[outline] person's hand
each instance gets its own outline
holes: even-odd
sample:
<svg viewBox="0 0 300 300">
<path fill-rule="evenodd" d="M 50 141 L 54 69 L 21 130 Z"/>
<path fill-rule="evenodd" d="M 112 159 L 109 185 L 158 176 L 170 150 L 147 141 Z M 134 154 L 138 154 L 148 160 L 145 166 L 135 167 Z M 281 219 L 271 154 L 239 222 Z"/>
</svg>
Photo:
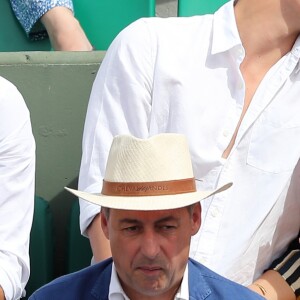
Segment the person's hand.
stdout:
<svg viewBox="0 0 300 300">
<path fill-rule="evenodd" d="M 48 33 L 50 40 L 52 46 L 54 50 L 69 51 L 89 51 L 94 50 L 80 25 L 78 21 L 73 15 L 72 11 L 65 7 L 55 7 L 47 12 L 41 17 L 41 21 L 45 27 Z"/>
</svg>

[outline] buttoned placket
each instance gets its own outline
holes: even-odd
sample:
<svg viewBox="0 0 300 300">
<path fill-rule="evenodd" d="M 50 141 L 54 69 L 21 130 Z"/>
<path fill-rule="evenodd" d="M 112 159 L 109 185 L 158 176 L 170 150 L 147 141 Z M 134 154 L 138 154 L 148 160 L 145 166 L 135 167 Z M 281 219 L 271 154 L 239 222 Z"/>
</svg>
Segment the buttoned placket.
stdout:
<svg viewBox="0 0 300 300">
<path fill-rule="evenodd" d="M 196 253 L 194 258 L 206 265 L 209 265 L 209 258 L 214 250 L 218 231 L 221 224 L 223 211 L 227 196 L 225 192 L 212 197 L 206 201 L 207 210 L 205 216 L 202 216 L 206 219 L 202 223 L 200 239 L 199 239 Z M 239 69 L 245 55 L 244 49 L 242 45 L 237 45 L 236 47 L 230 50 L 235 59 L 238 76 L 236 79 L 236 88 L 233 92 L 235 101 L 231 104 L 223 130 L 218 140 L 218 148 L 221 149 L 220 154 L 229 145 L 241 115 L 242 111 L 245 92 L 245 84 Z M 232 181 L 232 177 L 229 168 L 226 167 L 227 159 L 220 158 L 220 165 L 211 170 L 205 178 L 205 187 L 213 189 L 221 182 L 220 177 L 222 173 L 222 183 L 227 183 Z"/>
<path fill-rule="evenodd" d="M 290 53 L 279 62 L 280 66 L 275 66 L 275 70 L 270 71 L 263 80 L 257 90 L 240 126 L 235 143 L 228 158 L 223 160 L 224 165 L 217 168 L 210 173 L 206 180 L 211 182 L 206 184 L 214 188 L 213 181 L 219 185 L 231 182 L 234 177 L 231 166 L 232 165 L 230 157 L 243 137 L 249 129 L 271 101 L 293 71 L 299 64 L 299 48 Z M 196 253 L 195 259 L 210 267 L 213 267 L 213 263 L 210 259 L 215 251 L 216 243 L 218 238 L 218 234 L 222 221 L 223 212 L 228 199 L 228 193 L 220 193 L 211 198 L 201 230 L 201 237 L 198 242 L 198 249 Z M 234 125 L 236 124 L 241 112 L 242 108 L 239 104 L 245 93 L 245 85 L 237 82 L 237 88 L 235 93 L 237 101 L 236 106 L 228 116 L 228 121 L 226 126 L 220 139 L 221 144 L 225 143 L 228 145 L 235 129 Z M 244 54 L 242 46 L 236 52 L 238 53 L 237 62 L 240 66 Z M 245 83 L 241 77 L 240 82 Z M 233 110 L 235 110 L 236 115 L 234 116 Z"/>
</svg>

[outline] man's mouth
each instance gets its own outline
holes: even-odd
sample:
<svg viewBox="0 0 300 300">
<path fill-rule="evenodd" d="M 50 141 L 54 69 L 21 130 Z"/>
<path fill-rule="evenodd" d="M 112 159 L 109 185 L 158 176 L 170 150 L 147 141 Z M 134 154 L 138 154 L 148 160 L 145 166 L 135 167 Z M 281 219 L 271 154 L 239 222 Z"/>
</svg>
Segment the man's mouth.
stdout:
<svg viewBox="0 0 300 300">
<path fill-rule="evenodd" d="M 152 276 L 157 274 L 162 271 L 162 268 L 159 266 L 140 266 L 138 269 L 142 272 L 147 275 L 152 275 Z"/>
</svg>

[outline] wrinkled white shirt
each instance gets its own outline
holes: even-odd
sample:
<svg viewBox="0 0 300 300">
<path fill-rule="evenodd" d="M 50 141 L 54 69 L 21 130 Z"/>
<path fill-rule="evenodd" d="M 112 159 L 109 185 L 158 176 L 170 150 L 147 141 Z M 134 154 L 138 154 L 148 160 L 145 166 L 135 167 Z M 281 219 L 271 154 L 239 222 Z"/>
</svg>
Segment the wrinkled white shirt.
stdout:
<svg viewBox="0 0 300 300">
<path fill-rule="evenodd" d="M 4 290 L 6 300 L 19 299 L 29 278 L 29 239 L 34 207 L 34 189 L 35 167 L 35 143 L 31 128 L 30 117 L 28 110 L 22 97 L 15 86 L 0 76 L 0 284 Z"/>
<path fill-rule="evenodd" d="M 126 294 L 125 293 L 122 287 L 116 271 L 115 265 L 113 262 L 112 267 L 112 269 L 110 282 L 109 291 L 109 300 L 130 300 Z M 182 279 L 181 285 L 175 296 L 174 300 L 189 300 L 189 296 L 188 277 L 188 263 L 185 269 L 184 274 L 184 275 Z"/>
<path fill-rule="evenodd" d="M 113 137 L 118 134 L 129 134 L 142 138 L 163 132 L 183 133 L 188 137 L 195 177 L 202 180 L 198 184 L 198 189 L 212 189 L 230 181 L 234 183 L 231 188 L 202 202 L 202 223 L 200 231 L 192 240 L 190 256 L 222 275 L 234 281 L 247 285 L 260 275 L 267 266 L 284 251 L 289 241 L 297 235 L 300 225 L 300 162 L 296 168 L 300 155 L 300 75 L 299 71 L 300 39 L 298 38 L 292 50 L 270 69 L 258 88 L 240 126 L 233 149 L 227 159 L 222 159 L 222 154 L 229 144 L 241 115 L 245 93 L 245 83 L 239 69 L 245 53 L 237 30 L 232 0 L 211 15 L 182 18 L 149 18 L 139 20 L 128 27 L 115 39 L 108 51 L 95 80 L 90 98 L 83 137 L 83 152 L 78 189 L 100 193 L 108 153 Z M 83 233 L 99 210 L 97 206 L 81 201 L 81 229 Z"/>
</svg>

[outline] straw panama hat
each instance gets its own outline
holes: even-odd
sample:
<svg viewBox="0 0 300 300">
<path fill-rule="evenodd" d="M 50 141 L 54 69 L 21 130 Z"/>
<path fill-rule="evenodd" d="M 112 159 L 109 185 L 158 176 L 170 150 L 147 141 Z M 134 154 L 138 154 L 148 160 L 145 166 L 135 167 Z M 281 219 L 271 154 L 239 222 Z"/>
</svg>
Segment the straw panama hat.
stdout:
<svg viewBox="0 0 300 300">
<path fill-rule="evenodd" d="M 141 139 L 128 135 L 119 135 L 114 138 L 111 146 L 106 167 L 102 190 L 100 194 L 93 194 L 66 188 L 66 189 L 80 198 L 101 206 L 115 209 L 134 210 L 156 210 L 173 209 L 188 206 L 212 195 L 228 189 L 233 183 L 229 183 L 213 191 L 197 191 L 193 173 L 191 160 L 187 141 L 184 135 L 180 134 L 165 133 L 156 135 L 147 139 Z"/>
</svg>

